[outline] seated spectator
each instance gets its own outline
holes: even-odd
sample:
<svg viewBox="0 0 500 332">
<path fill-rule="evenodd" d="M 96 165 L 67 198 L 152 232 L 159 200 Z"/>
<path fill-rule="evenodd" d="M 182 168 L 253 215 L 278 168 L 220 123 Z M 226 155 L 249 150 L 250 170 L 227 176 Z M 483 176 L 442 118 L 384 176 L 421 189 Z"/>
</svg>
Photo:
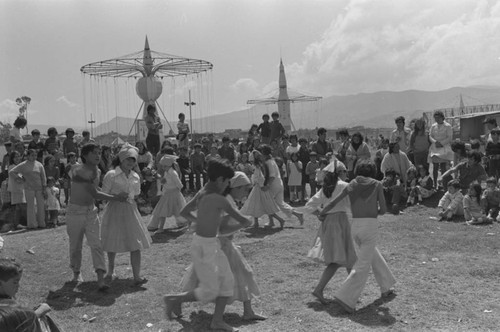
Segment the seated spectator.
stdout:
<svg viewBox="0 0 500 332">
<path fill-rule="evenodd" d="M 46 314 L 52 310 L 46 303 L 40 304 L 34 311 L 21 307 L 15 299 L 18 290 L 23 271 L 21 265 L 13 259 L 7 258 L 0 258 L 0 331 L 11 332 L 24 331 L 22 332 L 42 331 L 55 332 L 60 330 L 53 320 Z"/>
<path fill-rule="evenodd" d="M 249 161 L 249 156 L 247 152 L 241 154 L 240 159 L 235 168 L 235 170 L 240 171 L 244 173 L 250 178 L 251 178 L 255 168 Z"/>
<path fill-rule="evenodd" d="M 491 219 L 488 219 L 486 215 L 483 212 L 480 204 L 481 196 L 482 189 L 480 184 L 476 182 L 471 183 L 468 191 L 466 195 L 464 196 L 463 201 L 464 215 L 466 220 L 466 224 L 471 225 L 476 225 L 480 224 L 491 223 Z"/>
<path fill-rule="evenodd" d="M 374 161 L 377 167 L 377 172 L 376 179 L 380 181 L 381 180 L 383 179 L 384 175 L 384 174 L 381 170 L 381 165 L 382 161 L 385 156 L 389 151 L 388 149 L 389 145 L 389 140 L 387 139 L 382 139 L 380 146 L 380 148 L 376 151 L 374 159 Z"/>
<path fill-rule="evenodd" d="M 233 148 L 230 144 L 231 142 L 230 138 L 228 136 L 224 136 L 222 139 L 222 146 L 219 148 L 218 153 L 222 159 L 226 159 L 233 165 L 235 161 L 235 152 Z"/>
<path fill-rule="evenodd" d="M 486 180 L 486 188 L 483 192 L 481 196 L 481 205 L 483 212 L 487 217 L 491 221 L 496 220 L 499 214 L 500 200 L 500 190 L 497 186 L 496 178 L 491 177 Z"/>
<path fill-rule="evenodd" d="M 427 165 L 419 165 L 417 168 L 418 175 L 417 179 L 417 183 L 415 193 L 418 200 L 418 203 L 422 203 L 423 199 L 429 198 L 435 193 L 434 184 L 429 172 Z"/>
<path fill-rule="evenodd" d="M 392 205 L 392 211 L 395 215 L 399 214 L 400 210 L 400 206 L 401 200 L 406 198 L 406 192 L 404 183 L 401 181 L 400 176 L 394 169 L 387 169 L 385 173 L 384 179 L 382 181 L 385 197 L 386 195 L 386 201 Z"/>
<path fill-rule="evenodd" d="M 462 162 L 451 168 L 444 173 L 441 178 L 441 181 L 444 188 L 447 188 L 448 183 L 452 180 L 452 174 L 455 174 L 456 178 L 458 181 L 462 190 L 468 190 L 470 184 L 474 181 L 482 181 L 486 180 L 487 176 L 484 168 L 481 164 L 481 156 L 479 152 L 475 151 L 469 153 L 467 161 Z"/>
<path fill-rule="evenodd" d="M 421 195 L 418 194 L 417 183 L 418 176 L 418 172 L 416 168 L 412 165 L 407 171 L 406 190 L 408 198 L 407 200 L 407 204 L 408 206 L 416 204 L 415 203 L 416 199 L 420 199 L 418 201 L 419 204 L 422 200 Z"/>
<path fill-rule="evenodd" d="M 440 209 L 439 216 L 441 217 L 440 221 L 452 221 L 454 216 L 464 216 L 463 201 L 463 196 L 460 190 L 461 186 L 458 180 L 451 180 L 448 184 L 448 189 L 439 202 L 438 207 Z"/>
</svg>

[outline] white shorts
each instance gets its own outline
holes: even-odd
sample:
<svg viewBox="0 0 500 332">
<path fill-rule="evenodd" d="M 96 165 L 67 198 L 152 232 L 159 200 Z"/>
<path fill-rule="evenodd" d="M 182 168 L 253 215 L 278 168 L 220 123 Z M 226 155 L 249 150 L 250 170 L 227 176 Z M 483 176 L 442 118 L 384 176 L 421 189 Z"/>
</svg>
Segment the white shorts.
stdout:
<svg viewBox="0 0 500 332">
<path fill-rule="evenodd" d="M 215 237 L 211 238 L 200 237 L 194 233 L 191 249 L 191 253 L 194 269 L 199 281 L 198 287 L 194 290 L 194 294 L 197 300 L 207 303 L 213 301 L 217 297 L 230 297 L 233 295 L 234 283 L 233 275 L 226 256 L 222 250 L 218 238 Z"/>
</svg>

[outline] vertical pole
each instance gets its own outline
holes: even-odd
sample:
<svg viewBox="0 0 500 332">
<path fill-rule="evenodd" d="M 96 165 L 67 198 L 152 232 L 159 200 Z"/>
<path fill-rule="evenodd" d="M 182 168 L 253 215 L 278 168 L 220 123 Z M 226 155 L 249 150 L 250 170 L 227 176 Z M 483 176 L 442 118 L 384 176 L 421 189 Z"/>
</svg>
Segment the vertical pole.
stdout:
<svg viewBox="0 0 500 332">
<path fill-rule="evenodd" d="M 191 144 L 193 141 L 193 134 L 192 117 L 192 106 L 193 104 L 191 100 L 191 90 L 189 90 L 189 103 L 190 121 L 190 132 Z"/>
<path fill-rule="evenodd" d="M 95 137 L 94 136 L 93 129 L 93 125 L 95 122 L 93 119 L 92 115 L 93 115 L 91 112 L 90 117 L 91 118 L 90 121 L 87 122 L 90 123 L 91 127 L 91 138 Z"/>
</svg>

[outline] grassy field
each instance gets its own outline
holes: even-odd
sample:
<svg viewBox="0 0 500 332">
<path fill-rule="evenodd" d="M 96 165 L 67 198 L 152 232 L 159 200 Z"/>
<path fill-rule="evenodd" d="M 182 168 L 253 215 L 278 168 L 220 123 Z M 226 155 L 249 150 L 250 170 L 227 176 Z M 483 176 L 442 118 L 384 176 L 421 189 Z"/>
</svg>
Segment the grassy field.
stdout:
<svg viewBox="0 0 500 332">
<path fill-rule="evenodd" d="M 251 230 L 240 232 L 234 239 L 253 268 L 263 295 L 254 302 L 255 311 L 269 317 L 266 321 L 251 324 L 241 320 L 242 304 L 236 303 L 227 307 L 225 319 L 242 331 L 338 331 L 371 330 L 418 331 L 422 330 L 443 331 L 492 331 L 500 329 L 500 224 L 484 226 L 466 226 L 463 222 L 445 223 L 429 219 L 436 212 L 425 205 L 407 208 L 400 216 L 386 215 L 381 218 L 381 235 L 379 247 L 397 279 L 396 296 L 382 300 L 372 274 L 361 297 L 355 314 L 346 314 L 334 303 L 324 307 L 310 295 L 324 267 L 308 259 L 306 255 L 317 230 L 318 220 L 309 216 L 301 228 L 295 220 L 287 223 L 284 230 Z M 112 282 L 110 292 L 104 293 L 97 292 L 88 248 L 84 248 L 83 276 L 86 281 L 78 285 L 69 284 L 72 274 L 68 266 L 68 240 L 65 227 L 8 235 L 4 235 L 5 245 L 2 255 L 14 257 L 23 264 L 24 272 L 18 300 L 29 307 L 45 301 L 55 309 L 51 314 L 65 331 L 204 331 L 208 328 L 214 305 L 187 304 L 183 306 L 184 319 L 169 322 L 163 317 L 162 294 L 180 291 L 179 282 L 188 264 L 191 235 L 179 233 L 155 237 L 153 247 L 143 253 L 143 274 L 150 281 L 141 287 L 133 287 L 128 254 L 119 254 L 117 258 L 117 279 Z M 331 299 L 346 276 L 345 270 L 340 270 L 325 290 L 325 296 Z M 91 323 L 81 318 L 85 315 L 95 319 Z M 31 248 L 34 254 L 28 253 Z"/>
</svg>

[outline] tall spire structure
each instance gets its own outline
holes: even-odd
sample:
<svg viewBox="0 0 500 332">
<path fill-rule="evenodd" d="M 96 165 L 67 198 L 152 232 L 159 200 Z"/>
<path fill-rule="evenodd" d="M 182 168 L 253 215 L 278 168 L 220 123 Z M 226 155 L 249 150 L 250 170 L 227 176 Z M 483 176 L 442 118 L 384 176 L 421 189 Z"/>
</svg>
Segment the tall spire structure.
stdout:
<svg viewBox="0 0 500 332">
<path fill-rule="evenodd" d="M 292 123 L 291 119 L 290 104 L 291 103 L 288 95 L 286 79 L 284 67 L 283 63 L 280 57 L 279 76 L 279 83 L 278 106 L 278 111 L 280 115 L 280 121 L 284 127 L 287 132 L 291 131 Z"/>
<path fill-rule="evenodd" d="M 278 111 L 280 115 L 280 121 L 287 132 L 289 132 L 296 129 L 291 118 L 291 103 L 317 101 L 323 98 L 319 96 L 311 96 L 305 95 L 296 91 L 290 90 L 291 96 L 290 96 L 288 91 L 284 67 L 282 60 L 280 57 L 279 76 L 279 87 L 278 91 L 275 90 L 271 92 L 273 94 L 259 99 L 247 100 L 247 104 L 278 104 Z"/>
</svg>

